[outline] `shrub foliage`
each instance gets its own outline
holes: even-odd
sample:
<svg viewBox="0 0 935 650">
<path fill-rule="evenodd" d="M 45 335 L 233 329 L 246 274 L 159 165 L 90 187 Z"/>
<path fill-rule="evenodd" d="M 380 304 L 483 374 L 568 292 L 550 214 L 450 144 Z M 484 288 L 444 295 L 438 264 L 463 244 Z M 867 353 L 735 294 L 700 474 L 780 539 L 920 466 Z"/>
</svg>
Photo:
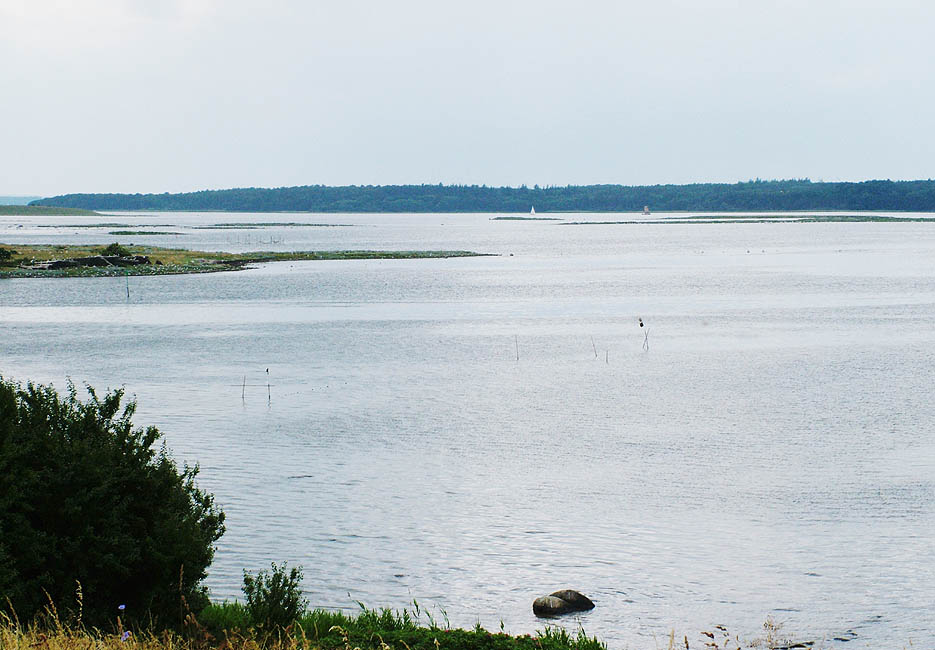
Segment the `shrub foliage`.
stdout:
<svg viewBox="0 0 935 650">
<path fill-rule="evenodd" d="M 103 248 L 102 253 L 103 255 L 114 256 L 128 256 L 131 254 L 129 250 L 118 243 L 114 242 Z"/>
<path fill-rule="evenodd" d="M 244 570 L 242 589 L 246 598 L 248 615 L 254 624 L 263 626 L 267 629 L 284 628 L 290 625 L 303 614 L 307 606 L 307 602 L 302 596 L 301 583 L 303 576 L 302 567 L 294 567 L 288 571 L 285 561 L 281 565 L 271 564 L 271 572 L 260 571 L 255 577 Z"/>
<path fill-rule="evenodd" d="M 89 400 L 82 401 L 71 383 L 62 397 L 50 386 L 17 384 L 0 378 L 0 609 L 11 607 L 21 619 L 38 615 L 51 600 L 59 609 L 76 608 L 76 587 L 80 581 L 85 622 L 103 626 L 120 612 L 124 620 L 153 618 L 166 624 L 178 620 L 182 595 L 193 610 L 207 604 L 206 589 L 201 585 L 214 553 L 214 544 L 224 532 L 224 513 L 214 505 L 213 497 L 195 487 L 196 466 L 179 469 L 163 447 L 153 448 L 161 435 L 155 427 L 133 428 L 134 400 L 123 403 L 123 390 L 114 390 L 101 398 L 88 386 Z"/>
</svg>

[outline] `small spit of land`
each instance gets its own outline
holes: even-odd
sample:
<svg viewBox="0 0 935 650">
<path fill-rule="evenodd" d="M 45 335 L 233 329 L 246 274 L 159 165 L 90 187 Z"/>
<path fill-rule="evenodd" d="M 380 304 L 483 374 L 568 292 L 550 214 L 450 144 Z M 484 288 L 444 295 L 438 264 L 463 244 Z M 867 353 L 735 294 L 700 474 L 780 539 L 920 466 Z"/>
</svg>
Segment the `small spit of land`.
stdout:
<svg viewBox="0 0 935 650">
<path fill-rule="evenodd" d="M 21 205 L 0 205 L 0 216 L 102 216 L 98 212 L 86 209 L 66 207 L 30 205 L 25 206 Z"/>
<path fill-rule="evenodd" d="M 0 245 L 0 278 L 49 277 L 76 277 L 187 274 L 238 270 L 257 263 L 280 261 L 439 258 L 480 256 L 485 254 L 468 251 L 376 251 L 372 250 L 320 251 L 225 253 L 163 248 L 150 246 L 112 244 L 106 247 L 83 245 Z"/>
<path fill-rule="evenodd" d="M 351 227 L 352 224 L 309 223 L 293 222 L 227 222 L 201 226 L 192 226 L 196 230 L 257 229 L 272 227 Z"/>
<path fill-rule="evenodd" d="M 127 235 L 138 236 L 163 235 L 179 236 L 185 234 L 180 232 L 160 231 L 151 231 L 129 230 L 114 230 L 107 233 L 110 235 L 129 236 Z"/>
</svg>

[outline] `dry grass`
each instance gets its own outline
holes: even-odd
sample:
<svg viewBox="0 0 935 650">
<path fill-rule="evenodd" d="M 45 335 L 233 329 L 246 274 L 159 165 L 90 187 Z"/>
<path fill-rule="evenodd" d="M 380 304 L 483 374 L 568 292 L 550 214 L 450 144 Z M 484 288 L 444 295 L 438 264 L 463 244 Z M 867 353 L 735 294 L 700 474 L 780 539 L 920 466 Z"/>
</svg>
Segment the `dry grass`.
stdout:
<svg viewBox="0 0 935 650">
<path fill-rule="evenodd" d="M 99 245 L 12 245 L 0 244 L 2 246 L 15 250 L 19 259 L 30 259 L 38 262 L 53 260 L 100 255 L 103 246 Z M 158 260 L 167 265 L 188 265 L 198 258 L 216 260 L 233 259 L 239 256 L 233 254 L 173 249 L 139 245 L 123 245 L 134 255 L 147 255 L 154 261 Z"/>
<path fill-rule="evenodd" d="M 101 631 L 64 628 L 44 631 L 37 628 L 21 629 L 7 626 L 0 628 L 0 647 L 4 650 L 209 650 L 311 650 L 315 647 L 309 639 L 287 635 L 265 640 L 254 634 L 236 634 L 221 640 L 184 638 L 173 632 L 166 632 L 156 635 L 150 633 L 130 634 L 125 637 L 123 633 L 105 633 Z"/>
<path fill-rule="evenodd" d="M 189 626 L 193 633 L 184 637 L 173 631 L 158 632 L 123 630 L 118 621 L 116 630 L 110 632 L 63 624 L 54 619 L 50 625 L 32 625 L 24 627 L 9 619 L 0 617 L 0 649 L 6 650 L 311 650 L 317 647 L 298 630 L 298 634 L 292 634 L 290 630 L 278 635 L 259 635 L 255 630 L 225 634 L 223 639 L 216 639 L 191 619 L 193 624 Z"/>
</svg>

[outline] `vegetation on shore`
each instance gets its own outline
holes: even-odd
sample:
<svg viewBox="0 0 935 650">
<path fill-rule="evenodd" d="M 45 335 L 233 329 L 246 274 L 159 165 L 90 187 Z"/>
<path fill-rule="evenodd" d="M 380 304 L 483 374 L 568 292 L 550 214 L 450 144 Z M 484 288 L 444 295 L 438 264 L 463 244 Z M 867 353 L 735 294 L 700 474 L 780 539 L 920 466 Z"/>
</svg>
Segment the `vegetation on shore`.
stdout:
<svg viewBox="0 0 935 650">
<path fill-rule="evenodd" d="M 640 212 L 646 204 L 654 211 L 859 210 L 935 211 L 935 180 L 896 181 L 878 180 L 859 182 L 812 182 L 808 179 L 765 181 L 758 179 L 734 184 L 718 183 L 639 186 L 605 185 L 531 187 L 492 187 L 472 185 L 310 186 L 271 188 L 242 188 L 171 194 L 69 194 L 34 201 L 31 205 L 59 206 L 103 210 L 220 211 L 245 212 L 382 212 L 386 213 L 483 212 L 528 213 L 532 205 L 539 212 Z"/>
<path fill-rule="evenodd" d="M 208 604 L 207 592 L 202 583 L 214 555 L 214 544 L 224 532 L 224 513 L 214 505 L 213 496 L 196 488 L 197 466 L 178 468 L 164 447 L 156 446 L 161 435 L 155 427 L 139 428 L 132 423 L 136 402 L 123 402 L 124 392 L 118 389 L 99 397 L 93 388 L 85 387 L 89 397 L 83 401 L 72 384 L 62 396 L 51 386 L 23 385 L 0 378 L 0 613 L 32 620 L 54 602 L 93 626 L 106 626 L 119 614 L 124 621 L 164 623 L 178 620 L 180 599 L 199 612 Z"/>
<path fill-rule="evenodd" d="M 376 251 L 372 250 L 269 252 L 230 253 L 198 251 L 139 245 L 120 245 L 116 248 L 87 245 L 0 245 L 0 278 L 47 277 L 79 277 L 186 274 L 239 270 L 251 264 L 279 261 L 440 258 L 479 256 L 484 254 L 467 251 Z M 107 255 L 144 256 L 150 261 L 145 264 L 96 266 L 81 265 L 69 268 L 47 269 L 27 267 L 55 260 L 86 259 Z"/>
<path fill-rule="evenodd" d="M 109 628 L 89 628 L 75 622 L 65 623 L 52 616 L 36 624 L 22 625 L 11 618 L 0 617 L 0 648 L 7 650 L 89 650 L 268 650 L 606 650 L 606 644 L 580 631 L 572 635 L 562 628 L 548 627 L 534 634 L 511 635 L 504 632 L 489 632 L 478 625 L 471 629 L 452 628 L 415 619 L 407 612 L 379 611 L 364 609 L 356 616 L 322 610 L 306 611 L 293 625 L 272 630 L 254 626 L 242 627 L 249 620 L 241 603 L 224 603 L 210 606 L 199 617 L 189 614 L 182 629 L 125 626 L 121 620 Z"/>
<path fill-rule="evenodd" d="M 102 216 L 97 212 L 92 210 L 75 207 L 66 207 L 50 205 L 0 205 L 0 216 Z"/>
</svg>

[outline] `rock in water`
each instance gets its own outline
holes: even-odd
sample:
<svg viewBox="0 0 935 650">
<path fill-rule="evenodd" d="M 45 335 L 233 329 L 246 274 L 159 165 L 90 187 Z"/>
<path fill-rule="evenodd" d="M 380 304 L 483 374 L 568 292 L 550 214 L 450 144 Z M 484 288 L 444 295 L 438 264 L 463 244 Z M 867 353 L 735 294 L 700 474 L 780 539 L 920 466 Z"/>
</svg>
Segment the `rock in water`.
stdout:
<svg viewBox="0 0 935 650">
<path fill-rule="evenodd" d="M 533 604 L 533 612 L 538 617 L 549 617 L 556 616 L 573 611 L 572 607 L 565 601 L 554 596 L 543 596 L 536 599 Z"/>
<path fill-rule="evenodd" d="M 595 607 L 594 603 L 586 596 L 574 590 L 567 589 L 554 592 L 550 595 L 537 598 L 533 604 L 534 614 L 539 617 L 548 617 L 557 616 L 571 612 L 591 610 Z"/>
<path fill-rule="evenodd" d="M 554 592 L 549 596 L 558 598 L 569 604 L 574 611 L 584 611 L 592 609 L 596 606 L 590 599 L 579 592 L 574 590 L 567 589 Z"/>
</svg>

